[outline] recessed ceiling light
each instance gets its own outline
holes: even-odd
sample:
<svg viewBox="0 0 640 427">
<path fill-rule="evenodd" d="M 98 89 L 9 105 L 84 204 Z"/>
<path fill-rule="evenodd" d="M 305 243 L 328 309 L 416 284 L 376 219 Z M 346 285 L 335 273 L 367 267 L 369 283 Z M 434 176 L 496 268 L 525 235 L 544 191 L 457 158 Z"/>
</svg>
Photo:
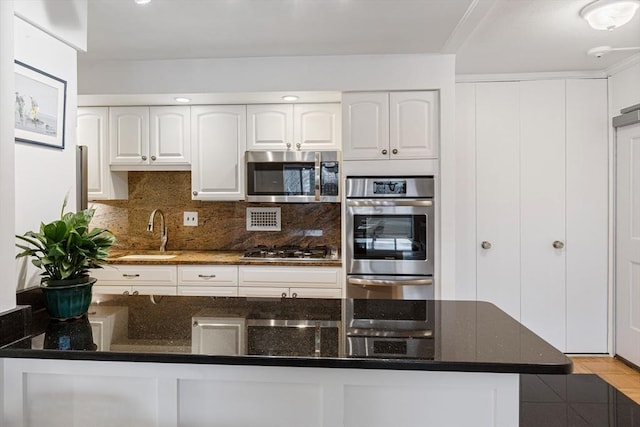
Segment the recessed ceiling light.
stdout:
<svg viewBox="0 0 640 427">
<path fill-rule="evenodd" d="M 147 4 L 151 2 L 151 0 L 134 0 L 135 3 L 141 5 Z"/>
<path fill-rule="evenodd" d="M 176 97 L 173 99 L 177 102 L 182 103 L 188 103 L 192 100 L 190 98 L 182 97 Z"/>
<path fill-rule="evenodd" d="M 640 6 L 640 0 L 596 0 L 583 8 L 580 12 L 581 16 L 589 23 L 592 28 L 599 30 L 607 30 L 611 31 L 629 22 L 633 17 L 636 11 Z"/>
<path fill-rule="evenodd" d="M 298 96 L 292 95 L 286 95 L 282 97 L 283 100 L 288 101 L 295 101 L 299 99 Z"/>
</svg>

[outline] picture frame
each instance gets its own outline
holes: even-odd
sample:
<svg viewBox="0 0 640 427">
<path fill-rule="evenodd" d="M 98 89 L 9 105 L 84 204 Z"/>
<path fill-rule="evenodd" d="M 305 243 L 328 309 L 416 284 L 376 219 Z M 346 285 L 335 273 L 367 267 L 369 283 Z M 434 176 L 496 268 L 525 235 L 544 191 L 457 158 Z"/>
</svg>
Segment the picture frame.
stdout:
<svg viewBox="0 0 640 427">
<path fill-rule="evenodd" d="M 40 145 L 64 150 L 65 144 L 65 129 L 66 95 L 67 82 L 64 80 L 22 62 L 15 60 L 15 141 Z"/>
</svg>

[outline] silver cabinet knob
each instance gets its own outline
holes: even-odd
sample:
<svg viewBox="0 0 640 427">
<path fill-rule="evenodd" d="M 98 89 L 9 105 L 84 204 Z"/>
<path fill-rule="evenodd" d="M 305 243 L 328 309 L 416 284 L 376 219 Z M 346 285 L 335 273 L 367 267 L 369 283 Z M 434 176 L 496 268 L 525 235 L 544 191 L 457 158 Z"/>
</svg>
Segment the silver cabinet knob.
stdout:
<svg viewBox="0 0 640 427">
<path fill-rule="evenodd" d="M 392 152 L 392 154 L 397 154 L 398 152 L 398 150 L 397 149 L 393 149 Z"/>
<path fill-rule="evenodd" d="M 284 291 L 281 295 L 282 298 L 286 298 L 287 297 L 287 293 L 285 292 Z"/>
<path fill-rule="evenodd" d="M 137 291 L 133 291 L 132 295 L 136 296 L 139 295 L 139 291 L 135 290 Z"/>
<path fill-rule="evenodd" d="M 301 143 L 296 143 L 296 147 L 299 151 L 301 148 Z"/>
<path fill-rule="evenodd" d="M 561 241 L 556 240 L 556 241 L 553 242 L 553 247 L 556 249 L 563 249 L 564 247 L 564 243 Z"/>
<path fill-rule="evenodd" d="M 142 155 L 144 156 L 141 157 L 143 161 L 146 161 L 147 160 L 147 156 Z"/>
<path fill-rule="evenodd" d="M 199 195 L 198 194 L 198 191 L 194 191 L 191 193 L 195 196 Z"/>
<path fill-rule="evenodd" d="M 383 155 L 385 155 L 389 152 L 385 149 L 383 149 L 382 152 Z"/>
<path fill-rule="evenodd" d="M 297 293 L 293 293 L 292 296 L 293 298 L 297 298 L 298 294 L 297 296 Z"/>
<path fill-rule="evenodd" d="M 156 156 L 151 156 L 151 160 L 154 161 L 156 160 Z"/>
<path fill-rule="evenodd" d="M 291 143 L 287 143 L 286 146 L 288 150 L 290 149 L 292 144 Z"/>
<path fill-rule="evenodd" d="M 481 244 L 481 247 L 484 249 L 491 249 L 492 245 L 491 243 L 487 241 L 483 241 Z"/>
<path fill-rule="evenodd" d="M 124 296 L 128 296 L 129 295 L 129 291 L 124 291 L 123 294 Z"/>
</svg>

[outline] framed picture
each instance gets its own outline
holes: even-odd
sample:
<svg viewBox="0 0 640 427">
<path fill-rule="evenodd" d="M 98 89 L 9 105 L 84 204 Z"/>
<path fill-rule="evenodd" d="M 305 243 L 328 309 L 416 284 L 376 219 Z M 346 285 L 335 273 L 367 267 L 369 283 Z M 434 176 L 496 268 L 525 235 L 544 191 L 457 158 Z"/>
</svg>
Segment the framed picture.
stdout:
<svg viewBox="0 0 640 427">
<path fill-rule="evenodd" d="M 66 81 L 21 62 L 15 60 L 15 141 L 36 144 L 64 149 L 65 131 Z"/>
</svg>

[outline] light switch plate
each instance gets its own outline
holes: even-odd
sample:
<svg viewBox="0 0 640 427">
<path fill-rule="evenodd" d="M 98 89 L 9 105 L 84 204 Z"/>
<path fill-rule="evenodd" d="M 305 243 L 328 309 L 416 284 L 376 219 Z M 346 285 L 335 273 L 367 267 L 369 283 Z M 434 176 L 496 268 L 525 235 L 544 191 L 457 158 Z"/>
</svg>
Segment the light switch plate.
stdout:
<svg viewBox="0 0 640 427">
<path fill-rule="evenodd" d="M 184 212 L 184 220 L 183 225 L 186 226 L 198 226 L 198 212 Z"/>
</svg>

